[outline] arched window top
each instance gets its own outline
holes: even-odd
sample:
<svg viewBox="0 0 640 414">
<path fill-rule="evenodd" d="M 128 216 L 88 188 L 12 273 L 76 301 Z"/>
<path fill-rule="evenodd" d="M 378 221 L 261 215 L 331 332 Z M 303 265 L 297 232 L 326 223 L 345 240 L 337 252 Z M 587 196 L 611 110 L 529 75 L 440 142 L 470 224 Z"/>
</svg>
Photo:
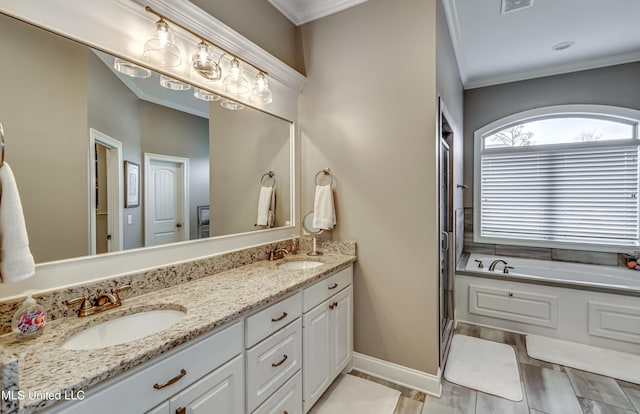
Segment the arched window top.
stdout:
<svg viewBox="0 0 640 414">
<path fill-rule="evenodd" d="M 639 111 L 617 107 L 589 105 L 549 107 L 518 113 L 489 124 L 475 132 L 474 167 L 474 242 L 545 247 L 557 247 L 583 250 L 612 251 L 640 247 L 640 141 L 638 137 Z"/>
<path fill-rule="evenodd" d="M 596 105 L 569 105 L 547 107 L 515 114 L 497 121 L 476 132 L 476 138 L 482 138 L 482 149 L 567 144 L 571 144 L 604 141 L 631 140 L 637 139 L 640 111 L 631 110 L 626 108 Z"/>
</svg>

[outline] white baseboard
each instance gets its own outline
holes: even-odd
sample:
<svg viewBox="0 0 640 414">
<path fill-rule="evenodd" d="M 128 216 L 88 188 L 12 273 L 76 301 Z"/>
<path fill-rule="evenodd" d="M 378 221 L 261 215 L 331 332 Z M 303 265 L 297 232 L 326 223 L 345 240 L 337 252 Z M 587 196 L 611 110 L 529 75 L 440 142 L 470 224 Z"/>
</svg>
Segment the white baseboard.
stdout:
<svg viewBox="0 0 640 414">
<path fill-rule="evenodd" d="M 362 354 L 353 352 L 353 356 L 352 367 L 357 370 L 370 375 L 434 396 L 440 397 L 441 393 L 441 373 L 439 368 L 437 375 L 433 375 Z"/>
</svg>

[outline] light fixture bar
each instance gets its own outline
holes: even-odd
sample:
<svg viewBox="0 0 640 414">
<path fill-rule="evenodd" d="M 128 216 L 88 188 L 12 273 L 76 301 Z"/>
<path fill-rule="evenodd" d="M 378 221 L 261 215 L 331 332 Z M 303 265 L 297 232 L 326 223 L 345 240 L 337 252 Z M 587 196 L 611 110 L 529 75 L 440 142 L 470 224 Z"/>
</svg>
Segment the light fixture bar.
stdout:
<svg viewBox="0 0 640 414">
<path fill-rule="evenodd" d="M 238 57 L 226 49 L 196 33 L 190 29 L 184 26 L 172 19 L 158 12 L 151 7 L 146 5 L 145 10 L 157 16 L 161 19 L 165 20 L 169 22 L 194 36 L 195 37 L 214 46 L 225 53 L 237 59 L 250 66 L 260 73 L 261 72 L 268 76 L 268 72 L 249 62 Z"/>
</svg>

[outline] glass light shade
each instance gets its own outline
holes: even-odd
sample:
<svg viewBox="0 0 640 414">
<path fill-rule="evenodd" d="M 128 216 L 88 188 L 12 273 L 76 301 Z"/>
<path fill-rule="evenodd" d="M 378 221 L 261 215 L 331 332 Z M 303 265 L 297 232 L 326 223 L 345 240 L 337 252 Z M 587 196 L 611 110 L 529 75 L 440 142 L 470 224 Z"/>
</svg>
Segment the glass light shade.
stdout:
<svg viewBox="0 0 640 414">
<path fill-rule="evenodd" d="M 244 105 L 228 99 L 223 99 L 220 105 L 224 108 L 230 110 L 240 110 L 244 109 Z"/>
<path fill-rule="evenodd" d="M 196 52 L 192 55 L 191 70 L 207 80 L 213 81 L 221 79 L 222 72 L 220 67 L 214 59 L 209 46 L 203 40 L 197 47 Z"/>
<path fill-rule="evenodd" d="M 179 91 L 187 90 L 191 89 L 191 85 L 185 83 L 161 74 L 160 79 L 160 85 L 168 89 Z"/>
<path fill-rule="evenodd" d="M 131 77 L 136 78 L 147 78 L 151 76 L 151 72 L 150 70 L 137 65 L 127 61 L 119 58 L 114 58 L 114 68 L 119 72 Z"/>
<path fill-rule="evenodd" d="M 224 91 L 234 94 L 244 94 L 249 92 L 249 83 L 247 79 L 243 74 L 243 70 L 240 65 L 240 62 L 235 58 L 230 62 L 229 73 L 223 78 Z"/>
<path fill-rule="evenodd" d="M 198 88 L 194 87 L 194 92 L 193 94 L 195 98 L 205 101 L 217 101 L 221 99 L 221 97 L 208 91 Z"/>
<path fill-rule="evenodd" d="M 180 65 L 181 61 L 181 54 L 179 48 L 175 45 L 172 32 L 171 32 L 167 23 L 160 19 L 156 24 L 156 27 L 152 34 L 152 37 L 145 44 L 143 54 L 144 58 L 151 63 L 166 67 L 172 67 Z"/>
<path fill-rule="evenodd" d="M 263 104 L 270 104 L 273 100 L 273 96 L 268 84 L 268 81 L 264 73 L 260 72 L 255 79 L 253 84 L 252 91 L 250 99 L 255 102 Z"/>
</svg>

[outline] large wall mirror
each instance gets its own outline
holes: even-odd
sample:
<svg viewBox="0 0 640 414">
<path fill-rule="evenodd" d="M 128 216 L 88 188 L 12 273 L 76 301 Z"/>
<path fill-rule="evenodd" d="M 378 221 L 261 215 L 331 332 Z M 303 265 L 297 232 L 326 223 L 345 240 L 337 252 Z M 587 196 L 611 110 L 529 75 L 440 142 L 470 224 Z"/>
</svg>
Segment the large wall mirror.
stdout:
<svg viewBox="0 0 640 414">
<path fill-rule="evenodd" d="M 224 99 L 209 101 L 216 98 L 189 85 L 169 82 L 176 90 L 161 86 L 160 75 L 151 71 L 146 79 L 130 77 L 114 70 L 114 57 L 4 15 L 0 15 L 0 51 L 6 58 L 0 68 L 3 81 L 0 116 L 8 141 L 6 159 L 13 169 L 20 191 L 33 254 L 38 263 L 209 237 L 221 236 L 290 225 L 293 217 L 292 183 L 293 123 L 249 107 L 238 110 L 238 104 Z M 272 188 L 267 204 L 268 222 L 260 225 L 258 206 L 263 187 Z"/>
</svg>

